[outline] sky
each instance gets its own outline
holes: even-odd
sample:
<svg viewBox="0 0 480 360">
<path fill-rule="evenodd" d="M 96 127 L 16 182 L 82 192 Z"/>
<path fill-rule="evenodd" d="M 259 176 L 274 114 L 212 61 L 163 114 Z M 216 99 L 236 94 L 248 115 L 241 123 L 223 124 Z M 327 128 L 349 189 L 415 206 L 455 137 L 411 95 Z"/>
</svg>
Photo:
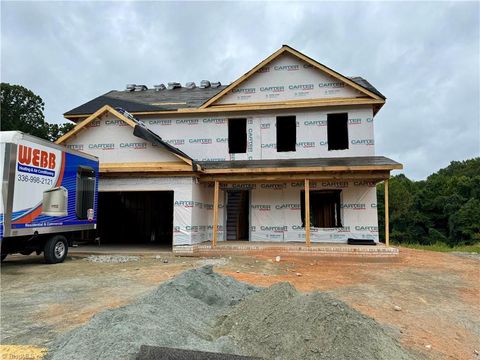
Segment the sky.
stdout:
<svg viewBox="0 0 480 360">
<path fill-rule="evenodd" d="M 127 83 L 146 84 L 150 87 L 157 83 L 197 81 L 207 79 L 227 84 L 235 80 L 283 45 L 287 44 L 346 76 L 363 76 L 387 97 L 387 102 L 375 118 L 376 154 L 386 156 L 404 164 L 403 173 L 415 180 L 423 179 L 451 162 L 480 156 L 480 2 L 138 2 L 15 2 L 1 1 L 1 81 L 24 86 L 41 96 L 45 103 L 46 121 L 54 123 L 64 122 L 63 113 L 111 90 L 122 90 Z"/>
</svg>

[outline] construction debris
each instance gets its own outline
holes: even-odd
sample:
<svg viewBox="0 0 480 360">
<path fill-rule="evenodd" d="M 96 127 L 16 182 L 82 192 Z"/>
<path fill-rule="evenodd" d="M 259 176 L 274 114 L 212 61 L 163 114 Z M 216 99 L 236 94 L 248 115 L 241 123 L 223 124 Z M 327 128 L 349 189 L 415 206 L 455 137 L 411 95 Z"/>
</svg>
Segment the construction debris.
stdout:
<svg viewBox="0 0 480 360">
<path fill-rule="evenodd" d="M 104 255 L 91 255 L 86 258 L 87 261 L 97 263 L 124 263 L 132 261 L 137 261 L 141 258 L 137 256 L 124 256 Z"/>
</svg>

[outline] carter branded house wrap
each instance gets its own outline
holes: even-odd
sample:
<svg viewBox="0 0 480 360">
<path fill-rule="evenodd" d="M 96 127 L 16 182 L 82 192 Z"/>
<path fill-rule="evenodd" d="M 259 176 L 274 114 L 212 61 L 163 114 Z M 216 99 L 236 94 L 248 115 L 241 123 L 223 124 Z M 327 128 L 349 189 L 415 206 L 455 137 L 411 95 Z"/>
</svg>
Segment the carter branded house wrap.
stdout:
<svg viewBox="0 0 480 360">
<path fill-rule="evenodd" d="M 346 243 L 349 238 L 378 240 L 376 184 L 389 179 L 391 170 L 401 169 L 403 165 L 375 153 L 374 126 L 375 116 L 385 103 L 385 97 L 367 81 L 359 77 L 346 77 L 285 45 L 229 86 L 202 81 L 200 86 L 190 83 L 185 88 L 176 83 L 149 89 L 145 86 L 129 85 L 125 91 L 111 91 L 67 112 L 64 116 L 78 125 L 56 142 L 65 146 L 92 154 L 100 159 L 98 230 L 104 238 L 134 238 L 138 241 L 163 243 L 178 248 L 203 242 L 236 240 L 282 242 L 327 242 Z"/>
</svg>

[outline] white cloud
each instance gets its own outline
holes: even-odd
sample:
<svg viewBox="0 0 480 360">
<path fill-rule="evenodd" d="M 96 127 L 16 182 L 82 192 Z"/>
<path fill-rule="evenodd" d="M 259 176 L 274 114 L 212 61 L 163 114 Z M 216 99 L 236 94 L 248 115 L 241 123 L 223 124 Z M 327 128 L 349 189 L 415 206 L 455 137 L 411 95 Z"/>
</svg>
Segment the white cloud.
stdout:
<svg viewBox="0 0 480 360">
<path fill-rule="evenodd" d="M 479 3 L 385 2 L 304 2 L 300 3 L 250 2 L 1 2 L 1 81 L 24 85 L 40 95 L 46 103 L 46 119 L 52 122 L 62 122 L 62 113 L 112 89 L 122 89 L 126 83 L 143 83 L 149 85 L 171 81 L 198 81 L 202 79 L 220 80 L 224 83 L 233 81 L 285 43 L 346 75 L 359 75 L 366 78 L 388 97 L 387 103 L 375 118 L 377 153 L 404 162 L 406 175 L 415 178 L 423 178 L 454 160 L 460 160 L 480 155 Z"/>
</svg>

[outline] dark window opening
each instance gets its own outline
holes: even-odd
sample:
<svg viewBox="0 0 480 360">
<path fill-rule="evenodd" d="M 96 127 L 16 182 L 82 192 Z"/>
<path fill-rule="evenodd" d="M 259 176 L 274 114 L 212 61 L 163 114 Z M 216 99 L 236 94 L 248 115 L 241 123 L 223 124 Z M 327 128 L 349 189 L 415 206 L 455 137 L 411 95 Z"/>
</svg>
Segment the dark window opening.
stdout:
<svg viewBox="0 0 480 360">
<path fill-rule="evenodd" d="M 296 151 L 296 116 L 278 116 L 276 122 L 277 149 L 277 152 L 283 152 Z"/>
<path fill-rule="evenodd" d="M 341 150 L 348 149 L 349 145 L 348 140 L 348 113 L 340 113 L 338 114 L 327 114 L 327 132 L 328 150 Z"/>
<path fill-rule="evenodd" d="M 318 191 L 310 191 L 310 226 L 320 228 L 329 228 L 342 227 L 340 207 L 340 198 L 341 190 L 320 190 Z M 301 190 L 301 212 L 302 226 L 305 227 L 305 192 Z"/>
<path fill-rule="evenodd" d="M 228 119 L 228 135 L 229 153 L 246 153 L 247 147 L 247 138 L 246 123 L 247 123 L 246 119 L 242 118 L 243 119 Z"/>
<path fill-rule="evenodd" d="M 77 168 L 76 181 L 76 215 L 78 219 L 87 219 L 88 215 L 88 210 L 94 208 L 95 188 L 96 178 L 94 169 L 90 167 L 84 166 L 80 166 Z"/>
</svg>

